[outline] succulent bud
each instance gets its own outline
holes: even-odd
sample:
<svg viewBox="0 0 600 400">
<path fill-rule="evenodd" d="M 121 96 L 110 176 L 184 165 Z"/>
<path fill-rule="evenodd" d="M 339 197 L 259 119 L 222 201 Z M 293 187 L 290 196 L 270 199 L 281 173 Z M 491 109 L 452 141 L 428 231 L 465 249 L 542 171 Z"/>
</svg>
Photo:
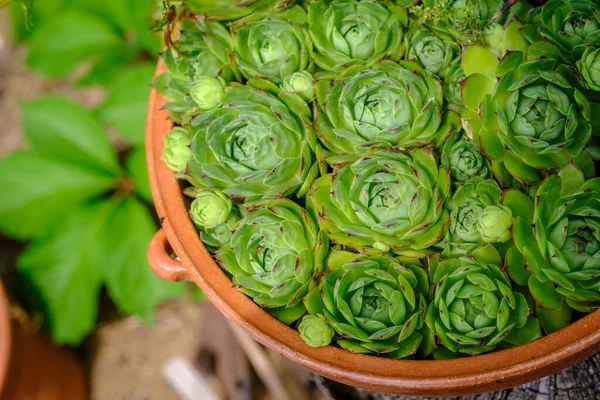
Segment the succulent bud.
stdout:
<svg viewBox="0 0 600 400">
<path fill-rule="evenodd" d="M 220 106 L 225 93 L 225 81 L 221 78 L 203 76 L 196 80 L 190 91 L 190 95 L 200 110 L 207 111 L 216 108 Z"/>
<path fill-rule="evenodd" d="M 166 135 L 164 140 L 165 146 L 162 157 L 163 161 L 174 171 L 179 174 L 185 173 L 189 161 L 192 157 L 192 153 L 190 147 L 191 139 L 186 129 L 180 127 L 176 127 Z"/>
<path fill-rule="evenodd" d="M 298 326 L 298 329 L 304 341 L 311 347 L 317 347 L 326 346 L 330 344 L 334 334 L 333 330 L 322 317 L 314 315 L 305 315 Z"/>
<path fill-rule="evenodd" d="M 312 75 L 306 71 L 299 71 L 287 76 L 283 82 L 283 91 L 294 92 L 301 96 L 305 100 L 309 102 L 313 100 L 315 96 L 314 80 Z"/>
<path fill-rule="evenodd" d="M 502 206 L 487 206 L 483 212 L 477 224 L 477 228 L 483 240 L 488 243 L 505 242 L 510 239 L 511 236 L 510 229 L 513 223 L 513 216 L 512 212 L 509 208 Z"/>
<path fill-rule="evenodd" d="M 195 199 L 191 205 L 190 214 L 192 219 L 197 226 L 208 228 L 213 228 L 227 221 L 232 208 L 232 203 L 228 196 L 219 190 L 207 189 L 203 189 L 198 192 Z"/>
</svg>

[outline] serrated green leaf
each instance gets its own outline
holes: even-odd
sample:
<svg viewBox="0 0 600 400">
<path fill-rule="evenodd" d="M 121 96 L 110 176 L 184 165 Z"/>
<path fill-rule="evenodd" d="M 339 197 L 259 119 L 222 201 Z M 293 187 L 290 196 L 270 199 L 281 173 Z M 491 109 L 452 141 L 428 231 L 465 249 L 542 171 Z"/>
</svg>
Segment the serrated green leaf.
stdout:
<svg viewBox="0 0 600 400">
<path fill-rule="evenodd" d="M 58 78 L 66 76 L 77 64 L 91 56 L 101 56 L 119 48 L 123 44 L 116 30 L 106 21 L 99 17 L 92 14 L 72 9 L 64 12 L 58 13 L 52 18 L 45 19 L 38 25 L 32 35 L 29 54 L 27 60 L 28 65 L 39 73 L 50 78 Z"/>
<path fill-rule="evenodd" d="M 117 176 L 120 172 L 120 168 L 117 155 L 106 134 L 100 125 L 87 110 L 67 99 L 58 97 L 44 97 L 25 104 L 23 108 L 24 115 L 23 120 L 25 134 L 29 141 L 32 149 L 49 158 L 84 166 L 90 169 L 103 171 Z"/>
<path fill-rule="evenodd" d="M 117 129 L 129 144 L 140 146 L 144 144 L 145 138 L 145 129 L 148 101 L 150 90 L 149 83 L 151 82 L 155 67 L 151 64 L 144 64 L 127 71 L 120 76 L 113 85 L 109 94 L 105 101 L 98 110 L 100 118 L 109 125 Z"/>
<path fill-rule="evenodd" d="M 135 314 L 147 320 L 151 320 L 155 307 L 166 299 L 183 294 L 185 290 L 185 284 L 167 282 L 157 277 L 149 268 L 146 256 L 146 248 L 152 236 L 156 230 L 156 226 L 147 208 L 141 203 L 134 199 L 126 199 L 119 204 L 106 222 L 106 228 L 100 242 L 105 251 L 105 258 L 102 263 L 106 277 L 107 288 L 111 298 L 120 311 L 129 314 Z"/>
<path fill-rule="evenodd" d="M 107 192 L 116 185 L 117 180 L 113 177 L 81 168 L 77 166 L 47 159 L 32 152 L 19 152 L 6 157 L 0 160 L 0 193 L 5 193 L 0 198 L 0 230 L 11 236 L 21 239 L 36 238 L 49 231 L 52 226 L 71 213 L 73 208 L 86 201 Z"/>
<path fill-rule="evenodd" d="M 94 328 L 97 312 L 98 298 L 102 282 L 103 268 L 107 265 L 104 261 L 105 256 L 98 244 L 104 236 L 104 222 L 114 209 L 115 204 L 111 202 L 95 202 L 71 210 L 51 234 L 32 244 L 19 259 L 17 263 L 19 272 L 38 292 L 44 303 L 45 309 L 45 324 L 52 338 L 58 343 L 76 345 Z"/>
</svg>

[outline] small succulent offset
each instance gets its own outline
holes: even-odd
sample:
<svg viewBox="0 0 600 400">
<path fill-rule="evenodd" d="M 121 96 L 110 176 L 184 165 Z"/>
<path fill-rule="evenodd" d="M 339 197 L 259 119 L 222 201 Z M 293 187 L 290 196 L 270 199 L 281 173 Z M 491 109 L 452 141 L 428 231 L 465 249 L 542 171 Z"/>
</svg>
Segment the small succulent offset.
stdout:
<svg viewBox="0 0 600 400">
<path fill-rule="evenodd" d="M 377 354 L 392 358 L 404 358 L 415 354 L 424 338 L 418 331 L 423 327 L 426 309 L 426 296 L 429 290 L 427 274 L 418 260 L 409 258 L 395 258 L 384 256 L 360 257 L 354 254 L 334 250 L 329 258 L 328 273 L 322 277 L 320 284 L 305 298 L 304 303 L 310 315 L 303 318 L 301 325 L 310 323 L 312 315 L 319 315 L 335 331 L 337 344 L 348 351 L 361 354 Z"/>
<path fill-rule="evenodd" d="M 395 148 L 406 149 L 443 141 L 454 129 L 453 124 L 444 117 L 442 110 L 443 98 L 441 82 L 424 71 L 416 63 L 410 62 L 395 63 L 388 61 L 376 63 L 371 69 L 364 70 L 360 67 L 349 68 L 336 80 L 321 79 L 317 84 L 317 100 L 320 110 L 316 122 L 318 135 L 329 151 L 335 154 L 349 154 L 359 155 L 372 148 Z"/>
<path fill-rule="evenodd" d="M 289 109 L 280 99 L 261 90 L 245 86 L 235 86 L 226 89 L 222 107 L 208 111 L 194 119 L 191 128 L 193 135 L 191 148 L 193 157 L 188 166 L 187 179 L 196 187 L 210 187 L 220 189 L 231 198 L 258 198 L 266 196 L 288 196 L 294 193 L 307 191 L 318 170 L 313 158 L 314 134 L 311 127 L 306 122 L 307 115 L 298 114 L 298 110 Z"/>
<path fill-rule="evenodd" d="M 481 154 L 481 149 L 477 144 L 465 137 L 464 133 L 460 132 L 456 132 L 449 137 L 445 142 L 442 148 L 441 155 L 441 164 L 450 171 L 454 182 L 464 182 L 474 177 L 487 178 L 491 171 L 491 166 L 489 160 Z"/>
<path fill-rule="evenodd" d="M 434 352 L 434 357 L 439 358 L 451 357 L 455 353 L 474 355 L 490 351 L 502 344 L 519 344 L 542 336 L 538 320 L 528 323 L 531 312 L 526 299 L 522 294 L 513 290 L 510 280 L 498 266 L 469 257 L 444 259 L 429 272 L 435 289 L 434 300 L 428 309 L 426 321 L 430 329 L 435 332 L 439 343 L 443 346 L 443 350 Z"/>
<path fill-rule="evenodd" d="M 180 6 L 170 8 L 181 19 L 162 58 L 168 70 L 153 82 L 176 126 L 166 137 L 163 159 L 178 178 L 187 181 L 189 213 L 203 243 L 237 288 L 274 317 L 295 328 L 309 347 L 335 345 L 351 352 L 393 358 L 453 358 L 519 346 L 564 327 L 583 314 L 600 308 L 600 178 L 595 178 L 600 144 L 600 4 L 591 0 L 551 1 L 455 0 L 184 0 Z"/>
<path fill-rule="evenodd" d="M 218 263 L 230 274 L 235 285 L 262 307 L 266 308 L 278 318 L 286 323 L 290 323 L 300 318 L 306 311 L 301 301 L 312 286 L 316 285 L 316 276 L 323 271 L 323 261 L 329 249 L 327 237 L 320 232 L 316 224 L 307 212 L 291 200 L 285 199 L 277 199 L 253 205 L 248 213 L 237 225 L 230 243 L 222 248 L 216 256 Z"/>
<path fill-rule="evenodd" d="M 190 150 L 191 138 L 189 133 L 185 128 L 177 127 L 166 134 L 164 139 L 165 147 L 162 156 L 162 160 L 180 177 L 186 173 L 188 164 L 193 157 L 191 149 Z"/>
<path fill-rule="evenodd" d="M 441 32 L 436 32 L 426 28 L 413 25 L 415 28 L 410 29 L 405 36 L 406 46 L 408 50 L 407 57 L 416 60 L 428 71 L 441 77 L 444 77 L 446 73 L 460 54 L 460 46 L 456 43 L 452 37 Z"/>
<path fill-rule="evenodd" d="M 398 61 L 403 54 L 402 37 L 408 17 L 405 9 L 394 5 L 392 1 L 358 0 L 337 0 L 329 1 L 320 0 L 311 3 L 308 7 L 309 31 L 313 46 L 313 55 L 315 63 L 322 69 L 332 71 L 340 71 L 345 67 L 360 64 L 369 64 L 380 59 L 387 58 Z"/>
<path fill-rule="evenodd" d="M 281 83 L 286 76 L 295 72 L 303 70 L 308 66 L 310 41 L 305 31 L 307 23 L 307 13 L 300 6 L 295 6 L 281 13 L 269 13 L 264 15 L 256 14 L 235 22 L 231 27 L 235 44 L 235 59 L 242 74 L 247 78 L 263 77 L 272 80 L 276 83 Z"/>
<path fill-rule="evenodd" d="M 443 249 L 443 256 L 457 257 L 470 255 L 489 242 L 505 242 L 511 237 L 508 229 L 512 224 L 512 216 L 508 228 L 502 221 L 504 214 L 496 215 L 495 210 L 501 202 L 502 192 L 497 182 L 491 179 L 483 180 L 477 176 L 466 182 L 458 185 L 448 203 L 447 208 L 450 213 L 450 226 L 444 238 L 440 245 Z"/>
<path fill-rule="evenodd" d="M 409 253 L 419 252 L 438 242 L 445 232 L 449 223 L 449 214 L 443 207 L 450 190 L 450 174 L 443 168 L 439 168 L 432 153 L 422 150 L 417 150 L 407 154 L 391 150 L 384 150 L 367 154 L 357 161 L 343 167 L 334 175 L 324 175 L 315 182 L 308 195 L 308 207 L 318 216 L 319 222 L 334 243 L 355 248 L 370 248 L 382 252 Z"/>
</svg>

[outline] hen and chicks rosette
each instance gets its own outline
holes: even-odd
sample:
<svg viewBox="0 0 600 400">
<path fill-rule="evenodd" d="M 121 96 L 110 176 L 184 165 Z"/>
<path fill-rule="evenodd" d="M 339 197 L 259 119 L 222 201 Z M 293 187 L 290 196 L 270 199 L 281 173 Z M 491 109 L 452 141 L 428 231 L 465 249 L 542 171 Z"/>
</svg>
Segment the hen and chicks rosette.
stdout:
<svg viewBox="0 0 600 400">
<path fill-rule="evenodd" d="M 600 306 L 600 182 L 595 178 L 600 130 L 600 6 L 593 0 L 556 1 L 446 0 L 333 0 L 223 1 L 185 0 L 175 10 L 178 18 L 167 31 L 167 48 L 161 56 L 167 71 L 153 82 L 176 127 L 165 136 L 164 161 L 184 183 L 190 216 L 204 245 L 237 288 L 274 317 L 298 330 L 309 347 L 336 345 L 350 352 L 394 358 L 444 359 L 478 354 L 523 344 L 561 328 Z"/>
</svg>

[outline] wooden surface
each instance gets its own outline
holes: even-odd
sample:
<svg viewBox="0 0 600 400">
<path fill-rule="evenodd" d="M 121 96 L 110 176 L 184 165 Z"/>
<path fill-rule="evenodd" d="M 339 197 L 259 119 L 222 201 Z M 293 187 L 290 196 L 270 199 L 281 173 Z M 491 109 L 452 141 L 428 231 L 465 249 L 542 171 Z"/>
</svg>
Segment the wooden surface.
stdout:
<svg viewBox="0 0 600 400">
<path fill-rule="evenodd" d="M 540 400 L 600 400 L 600 354 L 579 363 L 558 373 L 534 382 L 511 389 L 502 391 L 473 396 L 457 397 L 448 397 L 443 399 L 482 400 L 527 400 L 531 399 Z M 364 391 L 339 384 L 319 376 L 313 375 L 312 379 L 331 400 L 413 400 L 417 397 L 396 396 Z"/>
</svg>

